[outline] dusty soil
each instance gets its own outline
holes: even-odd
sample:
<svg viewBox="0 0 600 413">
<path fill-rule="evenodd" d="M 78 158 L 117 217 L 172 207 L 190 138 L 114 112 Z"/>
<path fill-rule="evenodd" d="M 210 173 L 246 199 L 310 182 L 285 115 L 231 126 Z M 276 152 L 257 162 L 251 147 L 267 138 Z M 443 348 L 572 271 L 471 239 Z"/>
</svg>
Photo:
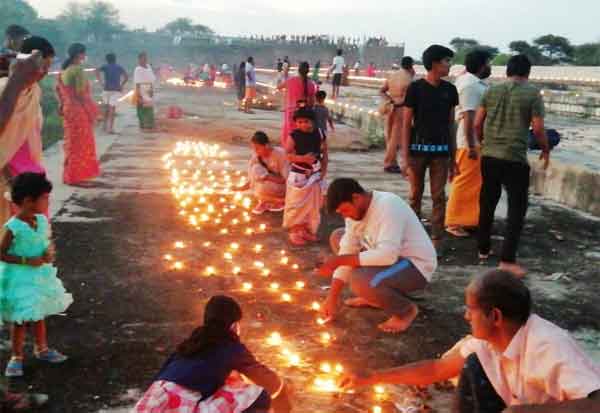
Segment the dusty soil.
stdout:
<svg viewBox="0 0 600 413">
<path fill-rule="evenodd" d="M 316 314 L 308 309 L 311 302 L 325 297 L 325 282 L 313 274 L 316 263 L 329 253 L 326 238 L 332 229 L 342 224 L 338 218 L 325 215 L 321 231 L 322 243 L 304 249 L 290 248 L 280 227 L 281 215 L 270 214 L 254 219 L 253 224 L 267 223 L 267 231 L 248 238 L 236 231 L 224 236 L 211 226 L 197 232 L 179 216 L 176 202 L 169 191 L 168 175 L 160 160 L 184 134 L 178 133 L 140 134 L 130 107 L 118 120 L 122 135 L 102 159 L 103 173 L 99 179 L 77 190 L 54 220 L 60 275 L 76 299 L 67 316 L 49 319 L 50 343 L 72 356 L 63 366 L 45 366 L 27 359 L 25 379 L 10 382 L 11 387 L 49 393 L 51 402 L 44 412 L 69 412 L 126 411 L 146 387 L 174 346 L 199 323 L 204 303 L 212 294 L 225 293 L 237 297 L 245 310 L 243 338 L 260 358 L 294 382 L 296 412 L 366 412 L 374 403 L 371 390 L 338 397 L 313 392 L 310 385 L 321 361 L 341 362 L 346 368 L 380 368 L 442 354 L 469 330 L 462 319 L 463 289 L 472 276 L 488 269 L 477 264 L 474 240 L 448 240 L 445 255 L 430 287 L 417 300 L 422 312 L 409 331 L 396 337 L 378 332 L 375 327 L 385 316 L 376 310 L 343 310 L 338 321 L 324 329 L 315 323 Z M 597 355 L 600 348 L 600 313 L 596 293 L 600 287 L 599 258 L 593 252 L 600 252 L 600 222 L 533 198 L 520 250 L 520 259 L 531 271 L 527 281 L 534 292 L 537 313 L 576 333 L 588 350 Z M 162 90 L 161 104 L 180 104 L 189 117 L 169 123 L 168 128 L 182 130 L 189 139 L 223 143 L 234 166 L 242 170 L 249 153 L 247 138 L 258 127 L 277 133 L 281 113 L 260 111 L 254 116 L 239 114 L 233 105 L 233 95 L 220 90 Z M 407 183 L 398 177 L 381 173 L 382 152 L 332 152 L 331 177 L 356 176 L 368 188 L 392 191 L 406 197 Z M 277 281 L 286 289 L 299 279 L 307 283 L 303 292 L 292 292 L 294 303 L 285 303 L 265 287 L 267 281 L 249 270 L 232 277 L 223 258 L 223 251 L 231 241 L 239 241 L 244 252 L 235 263 L 246 270 L 260 258 L 273 271 L 268 282 Z M 438 412 L 449 412 L 450 391 L 433 389 L 424 392 L 399 386 L 387 388 L 401 407 L 426 402 Z M 289 367 L 264 340 L 272 331 L 278 331 L 303 360 L 300 367 Z M 298 272 L 278 264 L 280 249 L 286 250 L 291 262 L 300 264 Z M 169 252 L 185 262 L 185 269 L 177 271 L 162 257 Z M 337 339 L 327 347 L 318 342 L 319 333 L 326 330 Z M 241 281 L 252 281 L 256 288 L 250 293 L 240 291 Z M 263 244 L 264 252 L 257 255 L 247 249 L 256 243 Z M 208 278 L 202 274 L 208 264 L 220 272 Z M 385 413 L 396 411 L 390 401 L 382 403 Z M 187 249 L 177 250 L 172 245 L 181 240 L 187 243 Z M 1 355 L 7 360 L 9 351 L 5 342 Z M 499 220 L 497 234 L 501 234 L 504 220 Z"/>
</svg>

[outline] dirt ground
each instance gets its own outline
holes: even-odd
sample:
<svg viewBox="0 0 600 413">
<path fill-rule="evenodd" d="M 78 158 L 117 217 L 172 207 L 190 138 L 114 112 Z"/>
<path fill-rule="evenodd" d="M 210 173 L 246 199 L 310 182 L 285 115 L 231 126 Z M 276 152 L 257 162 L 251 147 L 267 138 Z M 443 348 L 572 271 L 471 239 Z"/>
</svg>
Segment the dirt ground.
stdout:
<svg viewBox="0 0 600 413">
<path fill-rule="evenodd" d="M 438 357 L 469 331 L 463 319 L 463 291 L 470 278 L 488 268 L 478 265 L 474 240 L 449 240 L 433 283 L 416 299 L 422 314 L 405 334 L 394 336 L 378 332 L 375 326 L 386 317 L 379 311 L 344 309 L 335 324 L 323 328 L 314 323 L 317 315 L 309 309 L 310 303 L 326 296 L 325 282 L 313 273 L 314 266 L 329 253 L 326 238 L 333 228 L 341 225 L 339 218 L 323 215 L 320 244 L 305 248 L 291 248 L 280 226 L 282 216 L 271 213 L 254 219 L 251 225 L 267 224 L 267 230 L 249 237 L 236 230 L 224 236 L 211 225 L 198 232 L 185 222 L 171 193 L 168 172 L 163 168 L 161 157 L 172 149 L 176 141 L 184 138 L 220 144 L 229 152 L 232 165 L 242 170 L 249 155 L 248 138 L 255 129 L 264 129 L 275 137 L 282 113 L 274 111 L 259 111 L 254 115 L 241 114 L 235 109 L 232 92 L 217 90 L 162 89 L 160 96 L 162 106 L 176 103 L 186 110 L 186 119 L 161 123 L 166 132 L 143 134 L 138 131 L 132 108 L 123 108 L 118 123 L 121 134 L 102 159 L 102 176 L 77 190 L 55 218 L 53 227 L 58 251 L 57 263 L 60 275 L 75 300 L 66 317 L 57 316 L 49 320 L 50 343 L 72 357 L 65 365 L 49 367 L 26 359 L 26 378 L 9 382 L 12 389 L 29 389 L 50 394 L 51 402 L 46 412 L 127 412 L 177 343 L 199 323 L 205 301 L 215 293 L 231 294 L 242 303 L 245 312 L 243 337 L 257 356 L 293 382 L 295 412 L 367 412 L 377 403 L 388 413 L 426 404 L 436 412 L 448 412 L 452 391 L 434 387 L 426 391 L 396 386 L 387 388 L 388 401 L 374 402 L 372 389 L 339 396 L 314 392 L 311 386 L 321 362 L 342 363 L 345 368 L 383 368 L 428 357 Z M 600 222 L 570 210 L 533 198 L 520 249 L 520 260 L 531 270 L 526 281 L 534 292 L 536 312 L 574 333 L 590 353 L 600 362 L 600 309 L 598 303 L 600 248 Z M 407 183 L 399 177 L 382 173 L 382 152 L 353 152 L 338 150 L 331 155 L 331 178 L 343 176 L 357 177 L 366 187 L 407 195 Z M 264 341 L 273 332 L 278 331 L 300 357 L 300 366 L 290 366 Z M 293 295 L 293 303 L 282 302 L 281 295 L 268 291 L 267 281 L 248 269 L 260 259 L 272 270 L 268 282 L 277 281 Z M 235 261 L 243 270 L 239 276 L 232 276 L 222 255 L 228 245 L 236 240 L 244 251 Z M 283 248 L 291 262 L 299 265 L 298 271 L 277 263 Z M 186 264 L 179 272 L 163 256 L 169 253 Z M 327 331 L 336 339 L 326 347 L 318 341 L 320 332 Z M 9 357 L 8 332 L 3 330 L 2 359 Z M 252 281 L 255 287 L 251 292 L 240 291 L 241 281 Z M 300 279 L 307 285 L 300 293 L 290 289 Z M 219 272 L 209 278 L 203 273 L 209 264 Z M 257 242 L 264 246 L 260 255 L 248 250 Z M 175 241 L 186 241 L 186 249 L 174 249 Z M 502 234 L 503 220 L 498 220 L 497 234 Z"/>
</svg>

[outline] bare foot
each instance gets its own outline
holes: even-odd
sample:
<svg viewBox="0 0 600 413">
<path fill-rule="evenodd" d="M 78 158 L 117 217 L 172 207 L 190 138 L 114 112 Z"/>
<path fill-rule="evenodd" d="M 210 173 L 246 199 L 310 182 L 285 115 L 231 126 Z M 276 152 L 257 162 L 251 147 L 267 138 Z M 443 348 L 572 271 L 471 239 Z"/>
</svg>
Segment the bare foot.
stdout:
<svg viewBox="0 0 600 413">
<path fill-rule="evenodd" d="M 500 262 L 499 267 L 500 270 L 506 271 L 512 273 L 515 277 L 520 279 L 525 277 L 527 270 L 523 267 L 516 263 Z"/>
<path fill-rule="evenodd" d="M 383 331 L 389 333 L 399 333 L 404 331 L 408 329 L 419 313 L 418 307 L 413 304 L 410 313 L 403 317 L 393 316 L 384 323 L 379 324 L 378 328 Z"/>
<path fill-rule="evenodd" d="M 355 297 L 353 298 L 345 299 L 344 304 L 347 306 L 355 308 L 363 308 L 367 307 L 374 308 L 379 308 L 379 307 L 369 302 L 363 298 L 361 297 Z"/>
</svg>

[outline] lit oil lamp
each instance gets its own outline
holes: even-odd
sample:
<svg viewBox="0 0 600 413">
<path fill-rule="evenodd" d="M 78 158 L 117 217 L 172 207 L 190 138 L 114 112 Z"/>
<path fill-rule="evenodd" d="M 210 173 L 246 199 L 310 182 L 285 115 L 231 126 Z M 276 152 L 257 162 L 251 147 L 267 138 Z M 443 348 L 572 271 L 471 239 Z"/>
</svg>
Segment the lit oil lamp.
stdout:
<svg viewBox="0 0 600 413">
<path fill-rule="evenodd" d="M 268 277 L 270 274 L 270 270 L 266 268 L 261 271 L 261 275 L 264 277 Z"/>
<path fill-rule="evenodd" d="M 177 243 L 176 241 L 174 245 L 175 247 L 176 248 L 181 249 L 185 248 L 185 243 L 181 241 L 177 241 Z"/>
<path fill-rule="evenodd" d="M 283 293 L 281 297 L 282 301 L 287 302 L 291 302 L 292 300 L 292 296 L 288 293 Z"/>
<path fill-rule="evenodd" d="M 242 285 L 242 290 L 246 292 L 251 291 L 253 287 L 252 283 L 248 282 L 244 282 Z"/>
<path fill-rule="evenodd" d="M 184 266 L 183 262 L 179 261 L 178 261 L 173 264 L 173 268 L 177 270 L 181 270 L 185 267 Z"/>
<path fill-rule="evenodd" d="M 259 261 L 255 261 L 254 263 L 254 267 L 261 269 L 265 267 L 265 264 L 263 262 Z"/>
<path fill-rule="evenodd" d="M 281 258 L 280 263 L 284 265 L 287 265 L 289 262 L 289 258 L 286 256 L 285 256 Z"/>
<path fill-rule="evenodd" d="M 315 301 L 311 303 L 311 309 L 315 311 L 319 311 L 321 308 L 321 307 L 320 303 L 319 303 Z"/>
<path fill-rule="evenodd" d="M 293 264 L 292 267 L 293 270 L 297 270 L 299 269 L 299 265 L 297 264 Z"/>
<path fill-rule="evenodd" d="M 235 242 L 232 242 L 230 245 L 231 250 L 237 251 L 239 248 L 239 244 Z"/>
<path fill-rule="evenodd" d="M 233 255 L 229 252 L 225 252 L 224 255 L 224 259 L 227 260 L 231 261 L 233 259 Z"/>
<path fill-rule="evenodd" d="M 253 249 L 256 253 L 260 253 L 262 251 L 263 247 L 261 244 L 256 244 Z"/>
<path fill-rule="evenodd" d="M 246 228 L 245 233 L 247 235 L 252 235 L 254 232 L 255 231 L 251 228 Z"/>
<path fill-rule="evenodd" d="M 263 232 L 266 231 L 267 227 L 267 225 L 263 223 L 264 224 L 260 224 L 259 226 L 259 230 Z"/>
<path fill-rule="evenodd" d="M 241 273 L 241 268 L 239 266 L 235 266 L 237 267 L 234 267 L 232 271 L 234 275 L 237 275 Z"/>
<path fill-rule="evenodd" d="M 296 280 L 295 287 L 297 290 L 301 290 L 304 289 L 305 285 L 305 282 L 303 281 L 297 281 Z"/>
<path fill-rule="evenodd" d="M 207 241 L 203 243 L 203 247 L 207 248 L 211 246 L 211 242 L 209 241 Z"/>
<path fill-rule="evenodd" d="M 279 283 L 275 282 L 274 282 L 270 284 L 269 287 L 271 291 L 278 291 L 280 286 Z"/>
<path fill-rule="evenodd" d="M 272 332 L 270 336 L 267 339 L 267 344 L 271 346 L 280 346 L 283 342 L 283 340 L 279 332 Z"/>
<path fill-rule="evenodd" d="M 172 261 L 173 260 L 173 256 L 170 254 L 166 254 L 163 256 L 164 260 L 168 261 Z"/>
<path fill-rule="evenodd" d="M 320 336 L 320 340 L 322 344 L 328 344 L 332 341 L 332 337 L 330 333 L 326 332 L 322 332 Z"/>
<path fill-rule="evenodd" d="M 216 270 L 215 267 L 211 266 L 207 266 L 205 270 L 205 274 L 208 276 L 211 276 L 216 274 Z"/>
</svg>

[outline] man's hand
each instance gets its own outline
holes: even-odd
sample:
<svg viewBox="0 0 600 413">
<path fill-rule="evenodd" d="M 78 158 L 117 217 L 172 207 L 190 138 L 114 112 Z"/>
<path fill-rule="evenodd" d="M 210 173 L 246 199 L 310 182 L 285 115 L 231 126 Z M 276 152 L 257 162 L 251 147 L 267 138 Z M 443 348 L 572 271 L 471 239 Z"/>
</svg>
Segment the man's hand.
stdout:
<svg viewBox="0 0 600 413">
<path fill-rule="evenodd" d="M 548 167 L 550 162 L 550 151 L 548 150 L 544 150 L 540 153 L 539 159 L 544 161 L 543 168 L 545 171 Z"/>
<path fill-rule="evenodd" d="M 460 174 L 460 171 L 458 165 L 454 160 L 450 160 L 449 170 L 448 177 L 449 182 L 452 182 L 454 178 Z"/>
<path fill-rule="evenodd" d="M 475 148 L 469 148 L 468 153 L 468 158 L 472 160 L 477 160 L 479 155 L 477 149 Z"/>
</svg>

